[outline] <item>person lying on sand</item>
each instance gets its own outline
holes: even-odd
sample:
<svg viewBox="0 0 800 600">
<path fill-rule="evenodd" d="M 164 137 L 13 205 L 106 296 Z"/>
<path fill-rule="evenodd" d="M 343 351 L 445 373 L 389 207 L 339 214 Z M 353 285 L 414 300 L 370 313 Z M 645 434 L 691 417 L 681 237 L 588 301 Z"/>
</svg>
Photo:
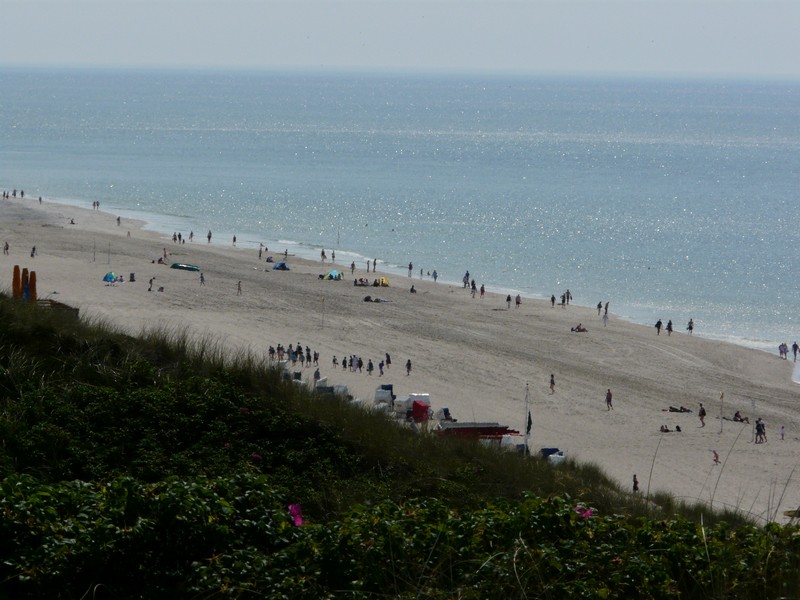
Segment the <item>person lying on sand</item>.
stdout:
<svg viewBox="0 0 800 600">
<path fill-rule="evenodd" d="M 693 411 L 683 406 L 678 407 L 670 406 L 669 407 L 668 411 L 671 412 L 690 413 Z"/>
<path fill-rule="evenodd" d="M 588 331 L 580 322 L 577 326 L 571 329 L 572 332 L 588 332 Z"/>
</svg>

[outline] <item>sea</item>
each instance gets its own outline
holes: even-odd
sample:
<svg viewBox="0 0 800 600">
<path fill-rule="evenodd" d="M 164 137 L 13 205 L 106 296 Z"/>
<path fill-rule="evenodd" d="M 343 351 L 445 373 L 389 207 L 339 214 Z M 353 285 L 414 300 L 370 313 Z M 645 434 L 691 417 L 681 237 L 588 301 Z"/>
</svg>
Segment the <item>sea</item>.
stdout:
<svg viewBox="0 0 800 600">
<path fill-rule="evenodd" d="M 256 248 L 263 242 L 271 252 L 319 258 L 322 248 L 343 267 L 377 259 L 379 270 L 406 278 L 409 262 L 416 278 L 437 271 L 440 284 L 461 282 L 465 272 L 490 291 L 544 300 L 570 290 L 573 303 L 588 306 L 608 302 L 612 317 L 648 325 L 672 319 L 679 334 L 693 318 L 696 335 L 776 353 L 778 344 L 800 339 L 800 82 L 556 77 L 489 74 L 423 74 L 2 68 L 0 72 L 0 188 L 24 190 L 28 197 L 90 208 L 93 202 L 114 215 L 146 221 L 148 229 L 168 235 L 193 232 L 198 243 L 212 230 L 214 243 Z"/>
</svg>

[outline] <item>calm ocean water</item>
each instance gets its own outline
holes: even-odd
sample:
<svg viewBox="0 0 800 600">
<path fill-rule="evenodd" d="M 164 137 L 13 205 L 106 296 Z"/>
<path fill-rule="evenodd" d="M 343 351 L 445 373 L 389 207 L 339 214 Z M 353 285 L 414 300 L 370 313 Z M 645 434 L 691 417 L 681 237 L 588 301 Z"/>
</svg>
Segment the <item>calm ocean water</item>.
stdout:
<svg viewBox="0 0 800 600">
<path fill-rule="evenodd" d="M 575 303 L 591 306 L 610 300 L 612 313 L 645 325 L 671 318 L 680 332 L 693 317 L 697 334 L 775 352 L 779 342 L 800 339 L 800 266 L 800 84 L 610 80 L 575 80 L 466 76 L 7 70 L 0 70 L 0 188 L 88 207 L 97 199 L 108 212 L 148 220 L 150 228 L 164 233 L 214 230 L 215 241 L 228 244 L 235 233 L 240 243 L 319 257 L 320 248 L 335 249 L 339 263 L 377 258 L 385 270 L 404 274 L 409 261 L 426 272 L 436 269 L 443 280 L 459 281 L 466 270 L 491 291 L 515 290 L 539 299 L 571 289 Z"/>
</svg>

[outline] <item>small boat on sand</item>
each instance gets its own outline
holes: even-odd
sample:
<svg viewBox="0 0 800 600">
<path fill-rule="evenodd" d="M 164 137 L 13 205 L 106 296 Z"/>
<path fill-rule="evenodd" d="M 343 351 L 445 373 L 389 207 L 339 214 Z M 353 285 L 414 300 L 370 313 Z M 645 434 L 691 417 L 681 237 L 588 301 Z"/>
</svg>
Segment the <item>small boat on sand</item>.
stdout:
<svg viewBox="0 0 800 600">
<path fill-rule="evenodd" d="M 190 271 L 194 271 L 196 272 L 201 270 L 199 266 L 181 263 L 173 263 L 170 268 Z"/>
</svg>

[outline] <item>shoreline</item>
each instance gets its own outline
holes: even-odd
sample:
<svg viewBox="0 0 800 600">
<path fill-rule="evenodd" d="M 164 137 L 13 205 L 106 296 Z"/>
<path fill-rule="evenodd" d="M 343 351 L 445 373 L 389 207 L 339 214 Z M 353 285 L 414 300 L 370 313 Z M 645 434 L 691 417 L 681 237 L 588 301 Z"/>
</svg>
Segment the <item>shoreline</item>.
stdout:
<svg viewBox="0 0 800 600">
<path fill-rule="evenodd" d="M 170 229 L 180 232 L 180 222 L 190 229 L 189 221 L 194 218 L 180 214 L 171 217 L 175 221 L 170 228 L 169 215 L 159 215 L 127 209 L 114 210 L 103 207 L 99 211 L 115 218 L 121 214 L 128 222 L 137 222 L 142 231 L 164 237 L 169 241 Z M 719 335 L 712 331 L 704 330 L 702 324 L 695 320 L 696 330 L 694 335 L 720 343 L 728 343 L 778 356 L 777 347 L 780 341 L 755 340 L 739 335 Z M 279 248 L 290 249 L 290 254 L 312 263 L 316 262 L 321 246 L 302 241 L 278 239 L 274 242 L 273 253 L 276 257 L 283 252 L 275 252 Z M 542 292 L 528 292 L 490 282 L 484 282 L 493 293 L 504 296 L 509 293 L 514 297 L 518 292 L 523 298 L 533 301 L 549 302 L 549 295 Z M 652 327 L 652 323 L 645 320 L 645 310 L 614 306 L 617 310 L 611 311 L 615 318 L 633 324 Z M 327 251 L 335 250 L 339 251 L 337 265 L 344 273 L 348 270 L 351 261 L 355 261 L 359 271 L 368 259 L 357 251 L 325 247 Z M 394 265 L 378 259 L 379 273 L 392 278 L 406 278 L 406 268 L 402 265 Z M 46 199 L 45 203 L 94 212 L 85 200 L 56 198 Z M 260 241 L 249 236 L 237 238 L 237 248 L 257 251 Z M 233 239 L 234 232 L 214 232 L 213 241 L 223 247 Z M 439 276 L 438 284 L 461 287 L 461 281 Z M 421 277 L 415 272 L 411 279 L 418 281 L 433 281 L 430 276 Z M 578 302 L 573 305 L 591 309 L 596 305 Z M 685 328 L 685 323 L 676 323 L 676 332 L 681 333 Z M 800 369 L 793 380 L 800 385 Z M 205 241 L 204 229 L 197 243 Z M 666 310 L 655 310 L 653 314 L 666 313 Z M 785 342 L 791 345 L 792 341 L 787 338 Z"/>
<path fill-rule="evenodd" d="M 551 307 L 549 300 L 524 299 L 520 308 L 507 308 L 504 295 L 488 292 L 485 299 L 473 298 L 460 285 L 390 274 L 390 288 L 355 288 L 349 275 L 341 282 L 321 281 L 317 276 L 342 265 L 292 257 L 289 272 L 265 271 L 266 262 L 257 260 L 257 248 L 233 248 L 229 240 L 207 244 L 205 239 L 179 245 L 126 218 L 116 225 L 116 215 L 57 203 L 14 199 L 0 203 L 0 235 L 11 244 L 0 289 L 10 289 L 12 265 L 36 269 L 41 298 L 48 295 L 81 309 L 82 318 L 99 319 L 133 335 L 156 327 L 187 334 L 199 343 L 215 343 L 227 352 L 247 351 L 265 357 L 268 345 L 301 343 L 320 353 L 320 372 L 332 384 L 346 385 L 354 397 L 370 400 L 379 383 L 394 383 L 397 396 L 430 392 L 434 410 L 447 407 L 458 421 L 495 421 L 524 432 L 526 386 L 529 386 L 533 427 L 530 448 L 559 447 L 571 458 L 596 465 L 627 489 L 636 473 L 642 490 L 668 491 L 678 498 L 696 499 L 753 513 L 756 518 L 783 520 L 782 511 L 796 508 L 800 500 L 800 480 L 792 481 L 800 449 L 800 416 L 797 411 L 798 390 L 792 376 L 794 368 L 771 353 L 681 333 L 656 335 L 652 326 L 624 322 L 615 315 L 604 329 L 595 309 L 577 305 Z M 332 368 L 332 356 L 356 354 L 377 363 L 389 351 L 393 365 L 382 378 Z M 753 420 L 760 415 L 767 422 L 768 444 L 754 445 L 741 426 L 714 417 L 739 411 Z M 174 270 L 154 262 L 166 248 L 171 261 L 201 265 L 207 284 L 201 287 L 198 273 Z M 136 282 L 106 287 L 101 278 L 109 270 L 136 275 Z M 706 427 L 700 428 L 696 410 L 701 401 L 707 406 Z M 164 293 L 146 291 L 151 276 L 166 289 Z M 660 425 L 681 426 L 683 433 L 660 434 Z M 688 406 L 694 413 L 667 413 L 668 406 Z M 726 464 L 724 469 L 713 464 L 711 451 L 716 449 Z M 614 411 L 606 410 L 605 390 L 612 389 Z M 363 302 L 365 295 L 378 295 L 388 302 Z M 580 322 L 590 330 L 586 334 L 569 331 Z M 549 374 L 555 374 L 556 392 L 550 395 Z M 781 424 L 786 427 L 786 440 L 777 439 Z M 408 358 L 414 365 L 409 376 L 403 366 Z M 358 263 L 354 277 L 368 276 Z M 313 368 L 304 367 L 304 379 L 310 379 Z M 37 245 L 37 257 L 28 257 L 32 245 Z M 243 294 L 237 296 L 237 282 L 242 281 Z M 407 293 L 412 282 L 418 294 Z"/>
</svg>

